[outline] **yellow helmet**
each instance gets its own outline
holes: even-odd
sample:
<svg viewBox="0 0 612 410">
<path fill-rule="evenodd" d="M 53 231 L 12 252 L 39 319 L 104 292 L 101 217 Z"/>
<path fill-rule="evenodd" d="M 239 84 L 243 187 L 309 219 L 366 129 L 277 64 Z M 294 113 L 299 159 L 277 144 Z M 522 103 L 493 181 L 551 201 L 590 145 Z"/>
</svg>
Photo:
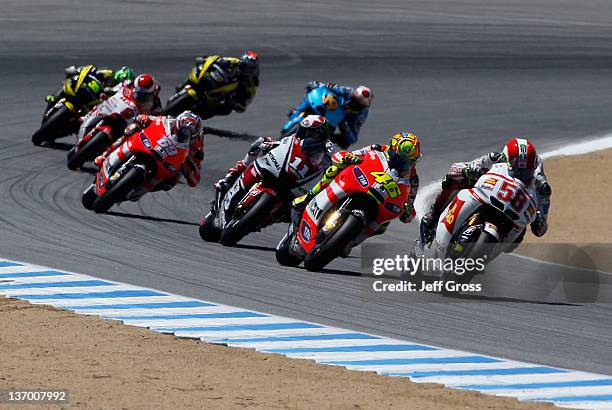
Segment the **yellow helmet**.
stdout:
<svg viewBox="0 0 612 410">
<path fill-rule="evenodd" d="M 401 132 L 392 136 L 389 143 L 390 151 L 395 155 L 405 160 L 414 162 L 421 156 L 420 145 L 420 139 L 415 135 L 408 132 Z"/>
<path fill-rule="evenodd" d="M 333 94 L 329 93 L 324 96 L 322 100 L 323 104 L 327 110 L 332 111 L 336 110 L 339 106 L 339 103 L 337 99 Z"/>
</svg>

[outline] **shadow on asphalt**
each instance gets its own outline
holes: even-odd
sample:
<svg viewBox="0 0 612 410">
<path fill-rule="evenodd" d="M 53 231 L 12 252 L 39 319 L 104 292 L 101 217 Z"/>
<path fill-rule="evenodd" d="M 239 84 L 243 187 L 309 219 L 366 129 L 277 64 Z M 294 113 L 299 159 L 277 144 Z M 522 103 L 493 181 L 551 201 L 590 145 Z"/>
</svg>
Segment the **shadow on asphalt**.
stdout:
<svg viewBox="0 0 612 410">
<path fill-rule="evenodd" d="M 148 221 L 164 222 L 185 225 L 199 226 L 199 223 L 175 219 L 167 218 L 162 218 L 150 216 L 141 215 L 126 213 L 111 211 L 105 213 L 108 215 L 115 216 L 133 219 L 150 220 Z"/>
</svg>

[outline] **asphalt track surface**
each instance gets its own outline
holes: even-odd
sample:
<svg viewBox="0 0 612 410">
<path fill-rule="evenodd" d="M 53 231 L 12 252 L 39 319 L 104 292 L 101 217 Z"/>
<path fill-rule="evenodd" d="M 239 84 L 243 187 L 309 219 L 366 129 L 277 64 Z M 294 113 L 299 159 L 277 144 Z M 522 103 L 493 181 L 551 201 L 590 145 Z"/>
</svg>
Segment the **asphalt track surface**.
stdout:
<svg viewBox="0 0 612 410">
<path fill-rule="evenodd" d="M 195 190 L 181 185 L 170 192 L 147 195 L 140 202 L 121 205 L 107 215 L 96 215 L 81 208 L 80 193 L 93 179 L 88 172 L 69 172 L 65 166 L 66 151 L 33 147 L 29 137 L 39 124 L 44 96 L 62 81 L 62 69 L 69 64 L 129 65 L 156 75 L 164 88 L 164 98 L 190 69 L 195 56 L 208 53 L 236 54 L 249 47 L 261 53 L 261 87 L 248 113 L 211 120 L 207 125 L 258 134 L 277 134 L 287 109 L 301 99 L 304 84 L 312 79 L 370 85 L 378 96 L 361 136 L 362 144 L 381 142 L 400 129 L 410 128 L 423 137 L 424 158 L 418 168 L 424 182 L 442 176 L 449 163 L 499 148 L 509 135 L 532 134 L 542 151 L 575 139 L 611 130 L 612 10 L 606 1 L 456 1 L 424 2 L 386 1 L 289 2 L 282 0 L 258 2 L 208 2 L 114 1 L 91 3 L 5 0 L 0 27 L 0 256 L 262 311 L 446 347 L 576 369 L 612 374 L 610 343 L 612 336 L 612 306 L 582 303 L 567 305 L 540 303 L 532 288 L 550 267 L 524 259 L 508 258 L 505 269 L 485 279 L 500 295 L 475 303 L 451 303 L 439 296 L 435 303 L 363 295 L 357 256 L 337 261 L 323 274 L 277 266 L 272 250 L 285 227 L 274 227 L 248 237 L 238 249 L 203 243 L 197 233 L 197 222 L 212 198 L 211 183 L 246 150 L 248 142 L 208 137 L 203 183 Z M 380 242 L 409 243 L 415 237 L 416 227 L 397 224 Z"/>
</svg>

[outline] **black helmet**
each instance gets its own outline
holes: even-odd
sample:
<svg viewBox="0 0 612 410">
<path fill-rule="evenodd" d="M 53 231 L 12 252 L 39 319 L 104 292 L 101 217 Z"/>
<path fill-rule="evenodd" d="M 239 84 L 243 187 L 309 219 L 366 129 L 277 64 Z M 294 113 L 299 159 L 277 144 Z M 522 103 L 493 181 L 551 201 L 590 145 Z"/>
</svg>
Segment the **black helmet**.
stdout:
<svg viewBox="0 0 612 410">
<path fill-rule="evenodd" d="M 241 74 L 248 76 L 257 76 L 259 72 L 259 65 L 258 56 L 254 51 L 248 50 L 240 57 L 239 68 Z"/>
</svg>

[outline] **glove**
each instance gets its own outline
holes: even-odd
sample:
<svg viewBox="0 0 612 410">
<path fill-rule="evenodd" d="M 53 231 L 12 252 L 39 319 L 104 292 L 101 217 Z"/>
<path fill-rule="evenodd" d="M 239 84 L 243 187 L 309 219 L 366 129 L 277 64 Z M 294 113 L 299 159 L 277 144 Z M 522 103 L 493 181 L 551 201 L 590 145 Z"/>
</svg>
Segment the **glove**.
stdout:
<svg viewBox="0 0 612 410">
<path fill-rule="evenodd" d="M 543 215 L 540 211 L 537 211 L 535 220 L 531 224 L 531 228 L 532 232 L 535 236 L 539 237 L 543 236 L 546 232 L 548 228 L 547 222 L 546 221 Z"/>
<path fill-rule="evenodd" d="M 469 165 L 464 168 L 463 173 L 464 177 L 468 179 L 470 181 L 476 181 L 480 178 L 481 174 L 481 170 L 473 166 Z"/>
<path fill-rule="evenodd" d="M 538 194 L 541 196 L 546 197 L 550 197 L 552 193 L 552 190 L 550 184 L 546 181 L 541 184 L 541 185 L 538 189 Z"/>
<path fill-rule="evenodd" d="M 134 124 L 130 124 L 125 130 L 123 135 L 128 136 L 132 135 L 141 129 L 140 125 L 136 123 L 132 123 Z"/>
<path fill-rule="evenodd" d="M 311 91 L 319 86 L 319 83 L 315 81 L 309 81 L 306 86 L 305 88 L 306 92 L 310 92 Z"/>
<path fill-rule="evenodd" d="M 148 115 L 144 114 L 139 114 L 136 118 L 134 122 L 134 123 L 139 125 L 142 127 L 144 127 L 149 124 L 151 120 L 150 119 Z"/>
<path fill-rule="evenodd" d="M 292 202 L 292 208 L 297 211 L 299 212 L 303 211 L 306 206 L 310 201 L 311 200 L 313 195 L 310 192 L 306 194 L 295 198 Z"/>
<path fill-rule="evenodd" d="M 401 222 L 406 223 L 408 223 L 412 221 L 416 215 L 416 212 L 413 206 L 407 203 L 405 203 L 403 207 L 403 211 L 399 218 Z"/>
<path fill-rule="evenodd" d="M 357 164 L 361 162 L 360 158 L 356 155 L 354 154 L 349 152 L 349 153 L 344 154 L 337 163 L 337 165 L 341 167 L 345 167 L 351 165 Z"/>
<path fill-rule="evenodd" d="M 79 70 L 76 66 L 73 65 L 66 68 L 65 69 L 65 76 L 68 78 L 78 74 Z"/>
</svg>

